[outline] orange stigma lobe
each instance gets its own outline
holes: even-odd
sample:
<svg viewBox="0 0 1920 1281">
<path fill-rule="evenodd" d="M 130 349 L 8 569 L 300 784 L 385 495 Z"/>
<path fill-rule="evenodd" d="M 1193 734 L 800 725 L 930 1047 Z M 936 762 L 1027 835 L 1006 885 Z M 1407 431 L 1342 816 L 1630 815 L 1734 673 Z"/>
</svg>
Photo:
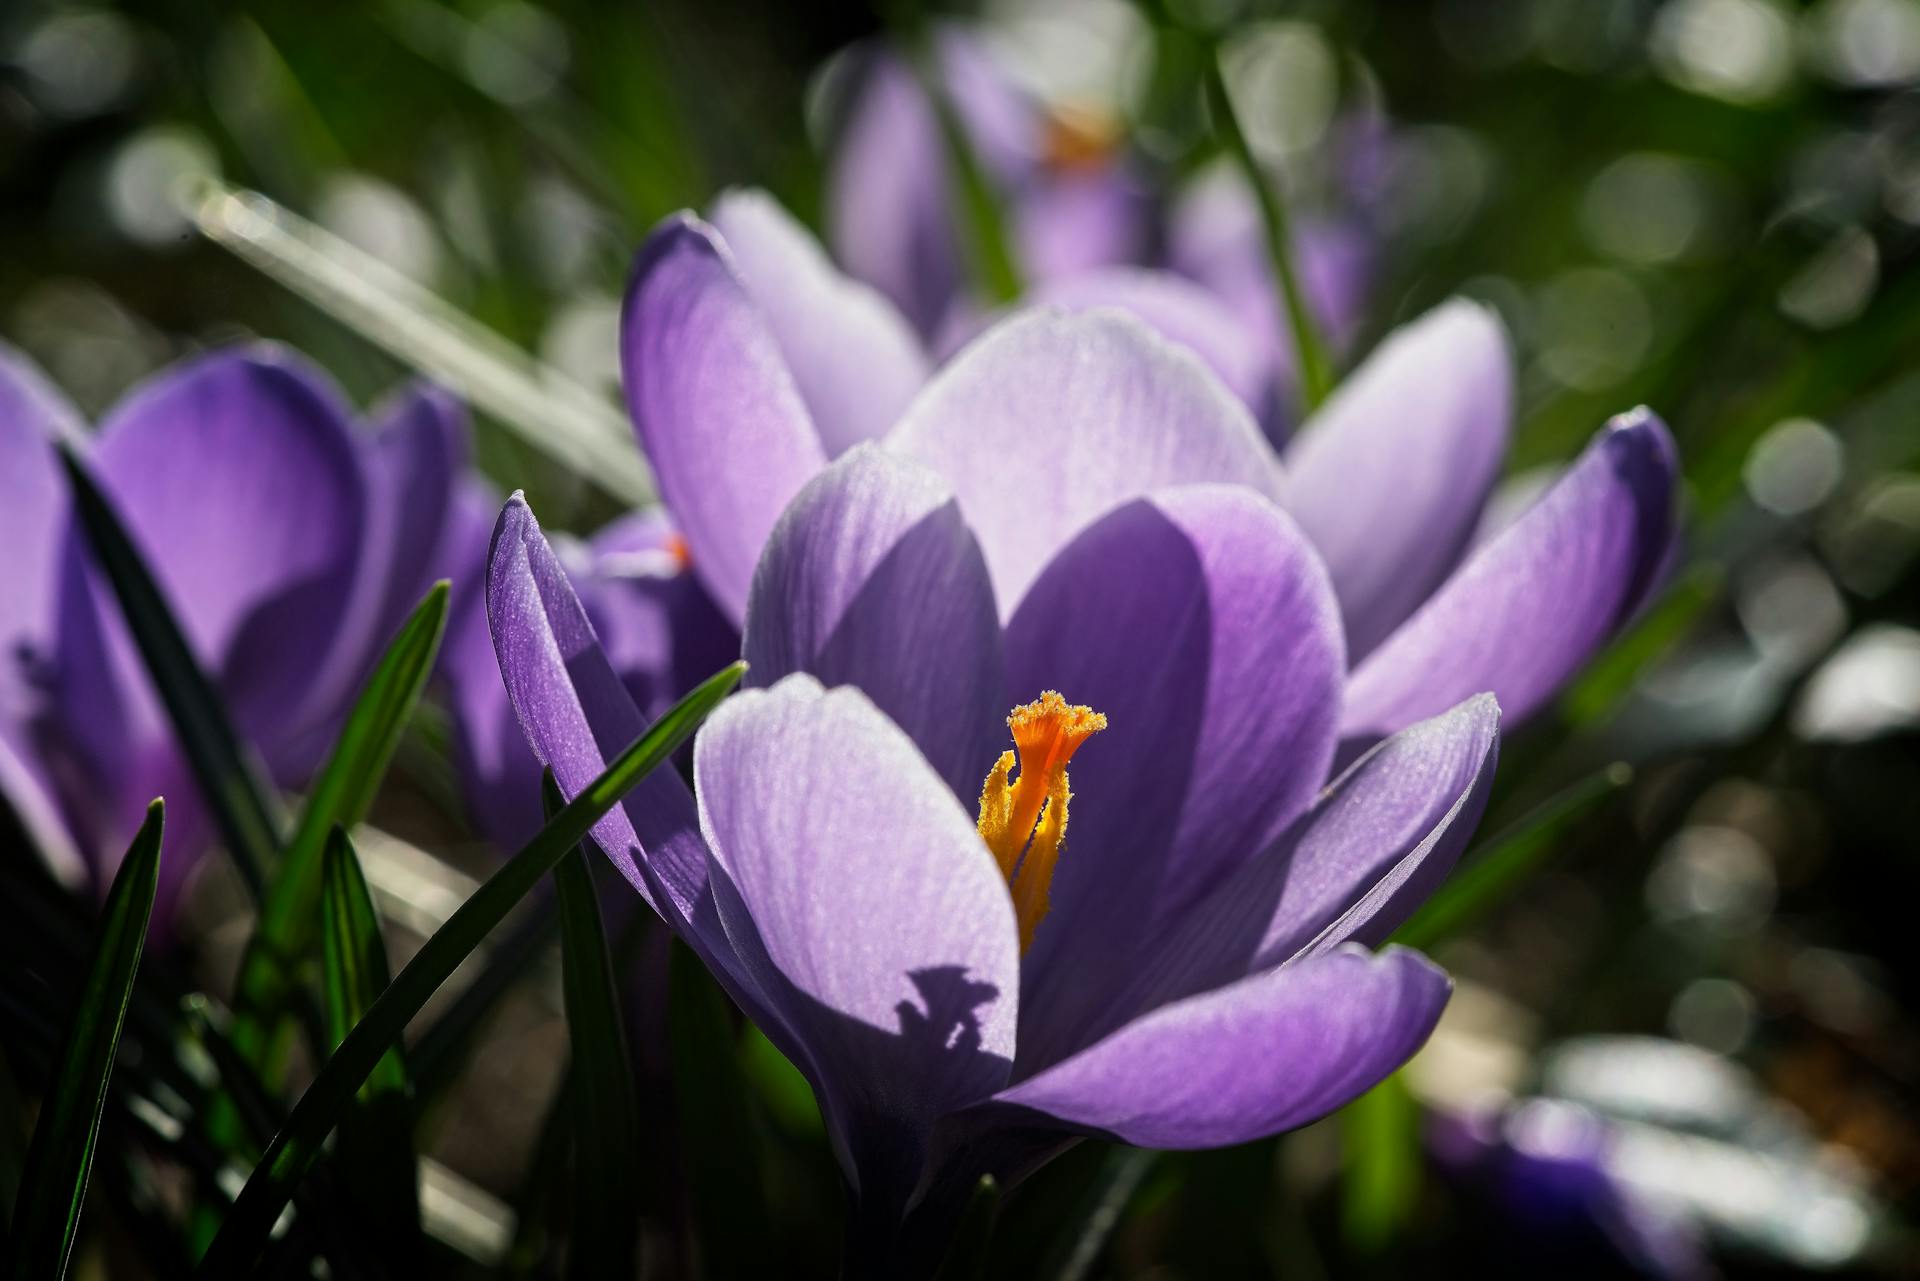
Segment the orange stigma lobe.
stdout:
<svg viewBox="0 0 1920 1281">
<path fill-rule="evenodd" d="M 1014 708 L 1007 720 L 1017 751 L 1003 752 L 984 781 L 977 828 L 1000 866 L 1013 894 L 1023 953 L 1031 944 L 1035 930 L 1048 911 L 1050 885 L 1064 837 L 1070 796 L 1065 765 L 1089 737 L 1107 727 L 1107 717 L 1084 705 L 1071 705 L 1056 691 L 1049 690 L 1038 701 Z M 1017 762 L 1018 777 L 1009 778 Z"/>
</svg>

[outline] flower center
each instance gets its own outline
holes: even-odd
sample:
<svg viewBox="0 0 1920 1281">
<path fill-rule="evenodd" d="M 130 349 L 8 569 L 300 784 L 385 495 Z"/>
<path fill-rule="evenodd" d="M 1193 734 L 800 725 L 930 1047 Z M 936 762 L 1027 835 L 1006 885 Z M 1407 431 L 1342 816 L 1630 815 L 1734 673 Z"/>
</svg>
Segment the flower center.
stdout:
<svg viewBox="0 0 1920 1281">
<path fill-rule="evenodd" d="M 1042 148 L 1043 164 L 1056 173 L 1086 173 L 1100 170 L 1110 162 L 1121 141 L 1121 126 L 1114 116 L 1097 106 L 1078 103 L 1061 103 L 1050 110 L 1045 118 Z"/>
<path fill-rule="evenodd" d="M 977 828 L 998 862 L 1013 895 L 1023 952 L 1031 945 L 1035 930 L 1048 911 L 1050 886 L 1066 827 L 1070 794 L 1065 766 L 1081 744 L 1107 726 L 1107 717 L 1084 705 L 1069 705 L 1057 691 L 1048 690 L 1038 701 L 1014 708 L 1007 719 L 1017 750 L 1003 752 L 984 781 Z M 1018 778 L 1008 780 L 1018 760 Z"/>
</svg>

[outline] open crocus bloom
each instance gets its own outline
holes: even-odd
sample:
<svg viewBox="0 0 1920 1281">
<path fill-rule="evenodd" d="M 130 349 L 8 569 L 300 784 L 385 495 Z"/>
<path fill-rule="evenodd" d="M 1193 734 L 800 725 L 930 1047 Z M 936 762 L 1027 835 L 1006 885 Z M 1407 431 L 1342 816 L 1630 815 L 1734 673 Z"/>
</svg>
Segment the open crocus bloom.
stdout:
<svg viewBox="0 0 1920 1281">
<path fill-rule="evenodd" d="M 1117 313 L 1035 313 L 1002 323 L 930 382 L 881 441 L 825 459 L 778 355 L 714 238 L 684 222 L 656 251 L 723 286 L 688 298 L 670 341 L 628 346 L 629 394 L 648 408 L 754 393 L 755 428 L 815 443 L 805 476 L 762 467 L 748 482 L 794 490 L 737 593 L 755 691 L 725 704 L 697 740 L 694 795 L 660 770 L 595 831 L 604 849 L 814 1085 L 870 1234 L 937 1219 L 979 1169 L 1012 1174 L 1066 1136 L 1095 1132 L 1154 1147 L 1226 1144 L 1302 1124 L 1362 1091 L 1418 1048 L 1446 998 L 1446 978 L 1412 952 L 1369 955 L 1448 869 L 1481 810 L 1497 741 L 1497 693 L 1533 708 L 1642 600 L 1671 538 L 1672 446 L 1648 414 L 1618 421 L 1528 513 L 1476 552 L 1349 676 L 1337 580 L 1281 501 L 1290 487 L 1247 411 L 1194 356 Z M 503 677 L 529 742 L 571 795 L 642 725 L 530 511 L 512 502 L 494 535 L 487 604 Z M 1415 516 L 1355 491 L 1389 536 Z M 707 490 L 728 491 L 731 467 L 708 454 Z M 722 360 L 727 343 L 751 341 L 761 360 Z M 1338 752 L 1358 759 L 1328 787 Z M 755 455 L 785 466 L 807 450 Z M 734 326 L 705 346 L 702 324 Z M 676 468 L 701 455 L 686 437 Z"/>
<path fill-rule="evenodd" d="M 1642 601 L 1672 545 L 1675 459 L 1666 428 L 1643 410 L 1615 420 L 1557 482 L 1495 537 L 1474 543 L 1506 450 L 1512 418 L 1512 367 L 1504 332 L 1491 312 L 1470 302 L 1449 302 L 1390 335 L 1279 456 L 1218 376 L 1218 363 L 1115 310 L 1029 311 L 1000 322 L 914 392 L 925 371 L 876 296 L 832 274 L 818 248 L 770 202 L 757 196 L 722 203 L 720 227 L 681 214 L 658 229 L 640 252 L 622 319 L 624 386 L 636 428 L 703 583 L 730 618 L 745 622 L 751 573 L 783 508 L 829 463 L 861 439 L 927 464 L 947 482 L 979 537 L 1003 612 L 1011 611 L 1052 553 L 1098 515 L 1162 486 L 1203 482 L 1242 485 L 1287 509 L 1328 565 L 1353 674 L 1342 712 L 1347 754 L 1482 690 L 1498 695 L 1510 725 L 1535 712 Z"/>
<path fill-rule="evenodd" d="M 168 798 L 168 839 L 154 919 L 163 930 L 187 873 L 215 833 L 169 723 L 80 529 L 68 518 L 66 488 L 50 444 L 57 434 L 82 443 L 104 489 L 145 556 L 184 631 L 246 738 L 282 783 L 297 782 L 316 765 L 361 677 L 433 578 L 466 427 L 459 407 L 432 389 L 413 389 L 393 399 L 364 433 L 329 378 L 286 349 L 255 344 L 183 362 L 132 391 L 87 441 L 78 414 L 22 356 L 0 352 L 0 447 L 9 495 L 0 508 L 9 541 L 0 726 L 6 797 L 64 871 L 106 883 L 154 795 Z"/>
</svg>

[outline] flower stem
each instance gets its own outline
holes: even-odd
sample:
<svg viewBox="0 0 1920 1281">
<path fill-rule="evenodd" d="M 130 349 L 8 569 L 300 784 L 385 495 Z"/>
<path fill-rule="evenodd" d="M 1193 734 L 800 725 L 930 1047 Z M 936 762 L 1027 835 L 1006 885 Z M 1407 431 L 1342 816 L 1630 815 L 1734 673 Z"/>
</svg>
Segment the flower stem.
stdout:
<svg viewBox="0 0 1920 1281">
<path fill-rule="evenodd" d="M 893 15 L 894 36 L 934 113 L 946 153 L 948 174 L 955 188 L 957 223 L 964 257 L 974 281 L 988 302 L 998 305 L 1013 302 L 1022 294 L 1024 284 L 1003 217 L 1000 195 L 978 155 L 946 85 L 938 59 L 935 40 L 916 4 L 901 4 Z"/>
<path fill-rule="evenodd" d="M 1309 413 L 1326 399 L 1334 384 L 1332 366 L 1308 308 L 1292 258 L 1290 233 L 1285 207 L 1253 153 L 1234 108 L 1222 68 L 1222 50 L 1215 40 L 1205 61 L 1206 92 L 1215 127 L 1253 191 L 1259 206 L 1269 256 L 1295 347 L 1304 408 Z"/>
</svg>

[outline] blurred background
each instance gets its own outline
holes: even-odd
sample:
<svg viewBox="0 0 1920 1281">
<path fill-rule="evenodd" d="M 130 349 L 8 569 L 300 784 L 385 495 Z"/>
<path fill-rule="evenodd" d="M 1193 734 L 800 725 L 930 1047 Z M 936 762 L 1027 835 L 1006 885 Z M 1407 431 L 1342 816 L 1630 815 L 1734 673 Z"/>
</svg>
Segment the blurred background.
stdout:
<svg viewBox="0 0 1920 1281">
<path fill-rule="evenodd" d="M 1393 3 L 1045 0 L 947 9 L 1021 90 L 1100 132 L 1157 191 L 1200 191 L 1217 159 L 1187 32 L 1221 33 L 1229 86 L 1255 153 L 1303 216 L 1322 215 L 1365 241 L 1367 268 L 1340 345 L 1345 369 L 1389 329 L 1455 292 L 1494 304 L 1513 335 L 1520 382 L 1515 477 L 1569 456 L 1609 414 L 1645 402 L 1674 426 L 1687 472 L 1688 544 L 1668 594 L 1545 717 L 1508 743 L 1476 854 L 1408 934 L 1458 976 L 1456 1000 L 1427 1052 L 1373 1096 L 1310 1130 L 1230 1152 L 1152 1157 L 1086 1143 L 1004 1204 L 987 1276 L 1170 1278 L 1500 1274 L 1724 1276 L 1920 1275 L 1920 930 L 1920 0 L 1397 0 Z M 295 343 L 365 402 L 436 359 L 400 314 L 449 304 L 458 364 L 494 361 L 576 400 L 503 393 L 478 404 L 478 464 L 502 489 L 527 488 L 549 526 L 589 531 L 621 508 L 538 445 L 556 412 L 618 425 L 616 321 L 628 257 L 653 222 L 736 184 L 763 186 L 818 229 L 849 59 L 909 17 L 865 6 L 720 0 L 94 4 L 9 0 L 0 25 L 0 337 L 30 353 L 92 414 L 173 357 L 248 334 Z M 675 994 L 674 1013 L 635 1016 L 656 1174 L 641 1206 L 663 1256 L 714 1275 L 828 1274 L 840 1215 L 836 1178 L 804 1085 L 662 938 L 641 934 L 629 963 Z M 508 998 L 459 1045 L 457 1078 L 427 1115 L 427 1211 L 450 1267 L 541 1269 L 546 1117 L 566 1057 L 555 955 L 535 939 Z M 363 853 L 393 940 L 418 943 L 491 865 L 453 795 L 443 727 L 428 718 L 407 742 Z M 138 1277 L 174 1187 L 133 1156 L 103 1165 L 84 1267 Z M 196 887 L 197 947 L 165 962 L 218 991 L 246 934 L 231 886 Z M 260 192 L 320 263 L 246 251 L 255 205 L 222 192 Z M 357 275 L 357 249 L 392 277 Z"/>
</svg>

